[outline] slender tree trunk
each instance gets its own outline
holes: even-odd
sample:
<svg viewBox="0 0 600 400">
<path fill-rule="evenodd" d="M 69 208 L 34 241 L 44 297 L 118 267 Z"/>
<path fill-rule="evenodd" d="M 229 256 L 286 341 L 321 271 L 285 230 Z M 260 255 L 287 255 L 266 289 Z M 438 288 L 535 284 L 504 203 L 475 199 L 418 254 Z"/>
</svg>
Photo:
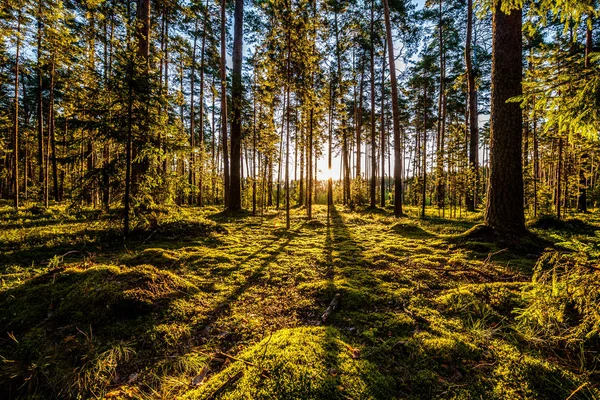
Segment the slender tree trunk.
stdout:
<svg viewBox="0 0 600 400">
<path fill-rule="evenodd" d="M 290 96 L 291 74 L 291 34 L 289 26 L 290 21 L 288 21 L 287 42 L 287 46 L 286 87 L 287 107 L 285 112 L 286 124 L 286 146 L 285 169 L 285 182 L 286 200 L 285 204 L 286 212 L 286 229 L 290 230 L 290 193 L 289 170 L 289 152 L 290 130 Z M 292 2 L 290 0 L 289 5 L 289 11 L 291 14 L 292 8 Z"/>
<path fill-rule="evenodd" d="M 208 8 L 209 2 L 207 0 L 205 6 L 201 50 L 200 81 L 200 100 L 199 119 L 200 117 L 199 126 L 199 166 L 198 189 L 197 199 L 198 197 L 198 203 L 201 208 L 204 204 L 203 190 L 204 174 L 205 141 L 204 124 L 204 86 L 205 54 L 208 18 Z"/>
<path fill-rule="evenodd" d="M 386 204 L 385 160 L 386 149 L 385 142 L 386 142 L 385 127 L 385 69 L 387 46 L 387 36 L 384 40 L 383 53 L 381 65 L 382 65 L 381 90 L 381 129 L 380 136 L 381 158 L 381 185 L 380 192 L 381 190 L 380 206 L 383 208 Z"/>
<path fill-rule="evenodd" d="M 478 152 L 479 144 L 478 112 L 477 103 L 477 91 L 475 79 L 475 73 L 472 61 L 472 46 L 471 48 L 473 25 L 473 0 L 468 0 L 467 15 L 467 34 L 465 50 L 465 55 L 466 69 L 468 88 L 468 104 L 469 126 L 469 152 L 470 184 L 467 190 L 467 210 L 472 212 L 475 211 L 477 205 L 479 174 L 479 156 Z"/>
<path fill-rule="evenodd" d="M 525 232 L 523 199 L 522 148 L 522 112 L 520 104 L 506 101 L 522 95 L 522 9 L 514 9 L 507 15 L 501 9 L 502 1 L 498 1 L 493 14 L 492 37 L 493 35 L 491 111 L 490 158 L 490 170 L 485 223 L 502 233 L 520 233 Z"/>
<path fill-rule="evenodd" d="M 243 97 L 242 90 L 242 68 L 243 26 L 244 0 L 235 0 L 234 23 L 233 61 L 232 82 L 232 98 L 233 118 L 231 126 L 231 167 L 229 199 L 228 208 L 233 211 L 237 211 L 242 208 L 241 201 L 241 181 L 240 170 L 241 166 L 242 118 Z"/>
<path fill-rule="evenodd" d="M 374 0 L 371 0 L 370 34 L 371 40 L 370 51 L 371 99 L 371 165 L 370 188 L 370 208 L 376 208 L 376 171 L 377 167 L 376 160 L 376 143 L 375 110 L 375 63 L 374 48 L 375 44 L 374 25 Z"/>
<path fill-rule="evenodd" d="M 537 119 L 535 111 L 535 100 L 534 98 L 533 109 L 534 109 L 533 116 L 533 172 L 533 184 L 534 194 L 533 192 L 534 200 L 534 217 L 537 217 L 538 205 L 538 192 L 539 168 L 539 148 L 537 134 Z"/>
<path fill-rule="evenodd" d="M 312 220 L 312 207 L 313 203 L 312 199 L 313 189 L 313 176 L 312 172 L 313 150 L 313 109 L 311 104 L 309 120 L 309 137 L 308 144 L 307 167 L 307 199 L 306 197 L 307 205 L 307 218 Z"/>
<path fill-rule="evenodd" d="M 19 10 L 17 18 L 16 43 L 15 68 L 14 93 L 14 113 L 13 136 L 13 187 L 14 205 L 15 209 L 19 209 L 19 138 L 19 79 L 20 61 L 21 39 L 21 10 Z"/>
<path fill-rule="evenodd" d="M 445 64 L 445 51 L 443 21 L 443 1 L 439 0 L 439 24 L 438 28 L 439 42 L 439 49 L 440 75 L 438 107 L 438 122 L 437 143 L 436 166 L 436 195 L 438 208 L 441 208 L 443 214 L 445 211 L 445 183 L 444 160 L 445 154 L 444 149 L 445 143 L 446 109 Z"/>
<path fill-rule="evenodd" d="M 56 147 L 55 128 L 55 114 L 54 110 L 55 88 L 55 64 L 52 60 L 51 73 L 50 92 L 49 115 L 49 132 L 51 144 L 52 154 L 52 163 L 53 185 L 53 190 L 54 200 L 58 202 L 59 200 L 58 180 L 57 153 Z M 90 153 L 88 156 L 89 157 L 93 156 Z"/>
<path fill-rule="evenodd" d="M 358 106 L 356 114 L 356 154 L 355 167 L 356 175 L 355 175 L 357 184 L 360 185 L 361 175 L 362 174 L 361 167 L 361 150 L 362 128 L 363 95 L 364 81 L 364 64 L 361 69 L 361 76 L 359 85 L 359 91 Z M 359 189 L 356 194 L 360 193 L 360 186 Z"/>
<path fill-rule="evenodd" d="M 42 0 L 39 0 L 37 31 L 37 111 L 37 125 L 38 155 L 39 177 L 39 184 L 43 186 L 44 176 L 44 165 L 43 126 L 44 122 L 43 117 L 43 83 L 41 61 L 43 23 L 42 22 Z"/>
<path fill-rule="evenodd" d="M 425 218 L 426 214 L 426 200 L 427 178 L 427 137 L 428 115 L 426 109 L 423 114 L 424 121 L 423 122 L 423 145 L 422 166 L 423 182 L 421 206 L 422 204 L 421 218 Z M 427 89 L 427 85 L 424 88 L 424 96 L 425 102 L 428 96 Z"/>
<path fill-rule="evenodd" d="M 561 137 L 558 141 L 558 161 L 556 171 L 556 184 L 555 199 L 556 215 L 558 219 L 561 219 L 561 189 L 562 185 L 563 165 L 564 161 L 563 154 L 563 138 Z"/>
<path fill-rule="evenodd" d="M 256 215 L 257 202 L 257 148 L 256 119 L 256 91 L 257 89 L 255 84 L 254 90 L 253 113 L 253 143 L 252 166 L 252 215 Z M 260 166 L 258 167 L 258 173 L 260 173 Z"/>
<path fill-rule="evenodd" d="M 188 179 L 188 183 L 190 187 L 190 192 L 188 200 L 189 204 L 194 204 L 195 200 L 195 149 L 196 145 L 195 140 L 195 74 L 197 41 L 198 31 L 198 21 L 196 18 L 193 39 L 193 44 L 191 65 L 190 78 L 190 140 L 190 158 Z M 203 102 L 202 96 L 199 101 Z"/>
<path fill-rule="evenodd" d="M 398 89 L 397 85 L 395 61 L 394 50 L 390 18 L 390 13 L 388 0 L 383 0 L 384 6 L 384 12 L 389 58 L 389 64 L 391 85 L 393 124 L 394 150 L 395 165 L 394 166 L 394 213 L 397 218 L 403 215 L 402 204 L 402 156 L 400 128 L 400 121 L 398 99 Z"/>
<path fill-rule="evenodd" d="M 583 212 L 587 212 L 587 185 L 586 170 L 588 157 L 587 152 L 583 152 L 580 159 L 579 176 L 579 180 L 578 211 Z M 585 63 L 585 68 L 590 69 L 590 56 L 593 49 L 593 29 L 592 31 L 593 18 L 592 14 L 588 14 L 588 25 L 586 31 Z"/>
</svg>

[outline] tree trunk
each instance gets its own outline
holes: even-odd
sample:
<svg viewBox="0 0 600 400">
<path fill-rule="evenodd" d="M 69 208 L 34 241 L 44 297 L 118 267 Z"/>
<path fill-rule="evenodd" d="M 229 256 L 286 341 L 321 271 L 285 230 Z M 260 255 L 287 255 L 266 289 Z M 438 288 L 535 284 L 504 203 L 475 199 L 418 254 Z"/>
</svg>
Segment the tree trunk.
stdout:
<svg viewBox="0 0 600 400">
<path fill-rule="evenodd" d="M 370 32 L 371 39 L 370 52 L 371 97 L 371 165 L 370 188 L 370 208 L 376 208 L 376 171 L 377 167 L 376 162 L 376 158 L 377 154 L 376 149 L 376 138 L 375 115 L 375 65 L 374 48 L 375 44 L 374 29 L 374 0 L 371 0 L 371 7 Z"/>
<path fill-rule="evenodd" d="M 396 72 L 394 50 L 394 44 L 392 36 L 389 5 L 387 0 L 383 0 L 386 31 L 389 57 L 389 64 L 391 85 L 392 103 L 393 125 L 394 149 L 394 156 L 395 160 L 394 171 L 394 213 L 397 218 L 403 215 L 402 204 L 402 166 L 400 132 L 400 121 L 398 99 L 398 92 L 396 76 Z"/>
<path fill-rule="evenodd" d="M 17 19 L 17 29 L 16 34 L 17 38 L 16 43 L 15 69 L 14 92 L 14 110 L 13 141 L 13 187 L 14 205 L 15 209 L 19 209 L 19 75 L 20 63 L 21 37 L 21 11 L 19 9 Z"/>
<path fill-rule="evenodd" d="M 467 34 L 465 50 L 466 71 L 468 87 L 468 104 L 469 126 L 469 151 L 470 183 L 467 193 L 467 210 L 472 212 L 475 211 L 477 205 L 479 174 L 479 158 L 478 149 L 479 145 L 477 93 L 475 78 L 475 73 L 472 61 L 472 46 L 471 48 L 473 25 L 473 0 L 468 0 L 467 17 Z"/>
<path fill-rule="evenodd" d="M 235 0 L 234 23 L 233 61 L 232 80 L 232 98 L 233 118 L 231 126 L 231 163 L 229 200 L 228 209 L 232 211 L 237 211 L 241 209 L 241 180 L 240 173 L 242 130 L 242 109 L 243 105 L 242 68 L 243 26 L 244 0 Z"/>
<path fill-rule="evenodd" d="M 442 9 L 443 1 L 439 0 L 439 24 L 438 28 L 439 42 L 440 81 L 438 107 L 438 120 L 437 143 L 436 166 L 436 195 L 438 208 L 442 208 L 442 213 L 444 213 L 445 207 L 444 150 L 446 119 L 446 108 L 445 67 L 445 54 L 443 32 L 443 11 Z"/>
<path fill-rule="evenodd" d="M 226 0 L 221 0 L 221 30 L 220 34 L 221 46 L 220 72 L 221 84 L 221 128 L 222 132 L 221 139 L 222 143 L 223 161 L 224 194 L 224 204 L 227 208 L 229 204 L 230 179 L 229 170 L 228 147 L 227 122 L 227 107 L 226 76 Z"/>
<path fill-rule="evenodd" d="M 43 25 L 42 20 L 42 0 L 39 0 L 37 31 L 37 105 L 37 125 L 38 155 L 39 177 L 39 184 L 42 185 L 44 180 L 44 166 L 43 131 L 43 83 L 41 63 L 42 39 L 42 29 Z"/>
<path fill-rule="evenodd" d="M 190 131 L 189 135 L 190 147 L 190 157 L 189 166 L 188 183 L 190 187 L 190 192 L 188 202 L 192 205 L 195 201 L 195 149 L 196 145 L 195 140 L 195 78 L 196 52 L 197 46 L 198 22 L 196 18 L 193 39 L 193 43 L 190 78 L 190 125 L 189 129 Z M 202 96 L 199 101 L 203 102 Z"/>
<path fill-rule="evenodd" d="M 588 156 L 585 151 L 580 158 L 579 176 L 579 180 L 578 211 L 583 212 L 587 212 L 587 186 L 586 169 Z M 585 67 L 586 69 L 590 68 L 590 55 L 593 50 L 593 32 L 592 30 L 593 18 L 592 14 L 588 14 L 588 25 L 586 31 L 585 63 Z"/>
<path fill-rule="evenodd" d="M 53 191 L 54 201 L 59 202 L 58 178 L 57 155 L 55 132 L 55 114 L 54 110 L 55 88 L 55 64 L 53 60 L 51 70 L 49 114 L 49 132 L 51 144 L 52 155 L 51 159 L 52 163 Z M 88 170 L 91 169 L 88 162 Z M 89 147 L 91 145 L 91 141 L 88 144 Z M 87 157 L 92 157 L 91 153 Z"/>
<path fill-rule="evenodd" d="M 522 95 L 522 9 L 514 9 L 507 15 L 501 9 L 502 1 L 498 1 L 493 16 L 493 35 L 491 113 L 490 156 L 490 170 L 485 223 L 502 233 L 520 233 L 525 232 L 523 199 L 522 152 L 522 111 L 519 103 L 507 102 L 511 98 Z"/>
</svg>

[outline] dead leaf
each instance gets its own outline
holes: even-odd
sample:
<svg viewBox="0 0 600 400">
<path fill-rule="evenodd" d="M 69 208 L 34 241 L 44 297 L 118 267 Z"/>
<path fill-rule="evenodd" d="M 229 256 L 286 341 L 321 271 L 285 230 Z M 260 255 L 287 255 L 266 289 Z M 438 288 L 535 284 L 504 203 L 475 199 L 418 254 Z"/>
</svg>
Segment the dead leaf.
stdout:
<svg viewBox="0 0 600 400">
<path fill-rule="evenodd" d="M 191 386 L 194 387 L 200 386 L 203 382 L 207 375 L 209 371 L 208 366 L 205 366 L 200 373 L 195 377 L 193 379 L 191 383 Z"/>
</svg>

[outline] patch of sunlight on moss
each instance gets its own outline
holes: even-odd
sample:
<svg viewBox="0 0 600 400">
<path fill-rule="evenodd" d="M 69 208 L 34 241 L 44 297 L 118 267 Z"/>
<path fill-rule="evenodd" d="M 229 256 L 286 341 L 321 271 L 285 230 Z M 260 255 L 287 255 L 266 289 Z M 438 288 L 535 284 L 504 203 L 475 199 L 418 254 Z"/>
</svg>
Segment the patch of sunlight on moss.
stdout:
<svg viewBox="0 0 600 400">
<path fill-rule="evenodd" d="M 493 371 L 492 376 L 495 382 L 494 395 L 499 398 L 542 399 L 566 399 L 578 388 L 585 383 L 583 379 L 555 364 L 531 354 L 524 354 L 516 348 L 507 344 L 501 344 L 493 349 L 497 355 L 498 362 Z M 586 385 L 571 398 L 576 399 L 597 399 L 600 393 L 593 385 Z"/>
<path fill-rule="evenodd" d="M 156 267 L 169 269 L 180 267 L 179 259 L 180 261 L 180 252 L 159 248 L 149 248 L 123 260 L 126 265 L 137 265 L 148 264 Z"/>
<path fill-rule="evenodd" d="M 224 370 L 210 378 L 207 383 L 197 390 L 190 391 L 184 398 L 189 400 L 210 398 L 218 390 L 217 399 L 265 398 L 288 399 L 327 399 L 372 398 L 388 399 L 394 396 L 392 380 L 381 373 L 375 365 L 361 357 L 360 349 L 354 347 L 345 342 L 339 331 L 330 327 L 308 327 L 306 328 L 283 329 L 264 339 L 241 354 L 239 358 L 255 365 L 253 367 L 237 360 Z M 225 386 L 229 378 L 239 373 L 241 377 L 235 382 Z"/>
</svg>

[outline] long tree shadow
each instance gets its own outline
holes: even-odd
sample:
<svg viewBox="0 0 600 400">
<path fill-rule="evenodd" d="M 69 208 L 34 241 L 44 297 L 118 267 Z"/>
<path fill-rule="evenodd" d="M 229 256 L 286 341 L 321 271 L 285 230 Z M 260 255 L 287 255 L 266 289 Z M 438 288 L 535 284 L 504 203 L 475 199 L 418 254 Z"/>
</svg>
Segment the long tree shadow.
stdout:
<svg viewBox="0 0 600 400">
<path fill-rule="evenodd" d="M 330 220 L 328 220 L 324 248 L 327 284 L 324 296 L 324 301 L 335 294 L 340 294 L 339 311 L 323 322 L 338 329 L 328 328 L 325 332 L 323 345 L 327 352 L 326 364 L 336 379 L 340 390 L 335 398 L 349 398 L 351 393 L 346 393 L 345 383 L 350 379 L 361 383 L 370 397 L 380 399 L 391 398 L 394 394 L 390 378 L 379 374 L 376 368 L 369 368 L 367 363 L 356 369 L 354 377 L 343 376 L 349 368 L 349 362 L 358 366 L 360 357 L 357 352 L 360 351 L 351 345 L 335 346 L 340 339 L 338 332 L 344 332 L 342 338 L 348 337 L 350 343 L 360 344 L 361 340 L 353 336 L 356 331 L 356 325 L 360 325 L 358 330 L 369 331 L 376 322 L 369 317 L 376 309 L 387 306 L 386 295 L 380 286 L 382 282 L 373 274 L 373 264 L 364 256 L 365 248 L 353 236 L 343 217 L 336 208 L 332 207 Z M 337 371 L 342 371 L 337 377 Z"/>
<path fill-rule="evenodd" d="M 282 253 L 297 235 L 298 231 L 302 228 L 302 225 L 294 229 L 280 234 L 274 239 L 260 249 L 249 255 L 238 264 L 242 265 L 254 260 L 260 253 L 266 252 L 267 249 L 278 242 L 280 242 L 276 248 L 268 253 L 269 255 L 265 257 L 258 267 L 252 270 L 243 283 L 235 288 L 221 301 L 205 313 L 207 317 L 197 325 L 200 338 L 205 339 L 210 335 L 216 322 L 223 316 L 229 312 L 233 303 L 240 298 L 240 296 L 257 283 L 266 270 L 270 263 L 276 261 L 278 255 Z"/>
</svg>

